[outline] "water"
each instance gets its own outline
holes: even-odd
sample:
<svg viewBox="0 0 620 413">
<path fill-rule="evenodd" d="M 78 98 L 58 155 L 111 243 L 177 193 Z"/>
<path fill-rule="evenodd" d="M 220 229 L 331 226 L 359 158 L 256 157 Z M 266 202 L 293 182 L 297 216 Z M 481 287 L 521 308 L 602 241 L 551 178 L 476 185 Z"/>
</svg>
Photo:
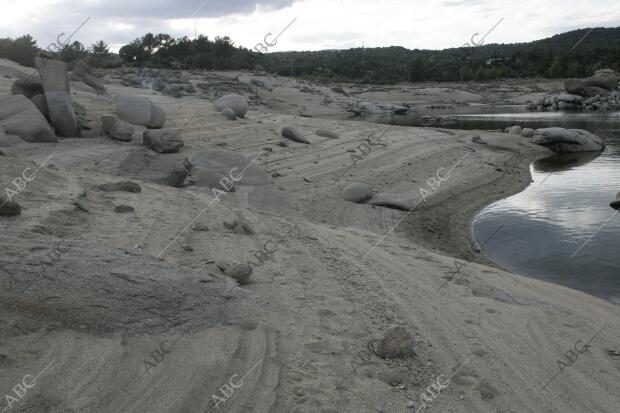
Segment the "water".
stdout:
<svg viewBox="0 0 620 413">
<path fill-rule="evenodd" d="M 588 130 L 606 139 L 608 146 L 602 154 L 591 153 L 556 155 L 537 160 L 530 167 L 533 183 L 520 193 L 492 204 L 480 211 L 472 223 L 472 236 L 488 257 L 503 268 L 513 272 L 576 289 L 620 305 L 620 213 L 610 208 L 609 204 L 620 190 L 620 112 L 529 112 L 522 106 L 476 106 L 470 105 L 434 110 L 421 110 L 407 115 L 375 117 L 373 121 L 404 126 L 434 126 L 459 129 L 500 130 L 517 124 L 523 127 L 538 128 L 555 126 Z"/>
<path fill-rule="evenodd" d="M 452 115 L 449 127 L 468 129 L 501 129 L 515 124 L 535 128 L 556 126 L 589 130 L 606 139 L 608 146 L 601 155 L 589 153 L 551 156 L 534 162 L 530 167 L 534 183 L 520 193 L 487 206 L 475 218 L 472 225 L 473 236 L 488 257 L 502 267 L 513 272 L 566 286 L 620 304 L 620 214 L 608 206 L 620 190 L 620 112 L 588 113 L 557 113 L 507 113 L 460 115 Z"/>
</svg>

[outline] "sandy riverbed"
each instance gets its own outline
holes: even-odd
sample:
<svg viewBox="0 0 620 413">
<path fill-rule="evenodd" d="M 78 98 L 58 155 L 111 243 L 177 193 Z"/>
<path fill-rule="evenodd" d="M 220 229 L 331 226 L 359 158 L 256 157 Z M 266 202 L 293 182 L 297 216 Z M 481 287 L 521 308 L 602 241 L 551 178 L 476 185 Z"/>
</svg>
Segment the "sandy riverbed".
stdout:
<svg viewBox="0 0 620 413">
<path fill-rule="evenodd" d="M 322 93 L 301 93 L 295 80 L 263 77 L 273 90 L 254 88 L 264 104 L 253 106 L 245 119 L 229 122 L 206 100 L 190 97 L 175 99 L 108 82 L 109 91 L 145 95 L 164 108 L 168 116 L 167 126 L 183 126 L 184 154 L 203 149 L 233 149 L 276 175 L 270 185 L 242 188 L 213 204 L 212 192 L 194 187 L 178 189 L 139 179 L 141 193 L 101 192 L 96 185 L 134 177 L 120 166 L 131 151 L 141 150 L 141 142 L 117 143 L 106 138 L 64 139 L 56 144 L 22 144 L 0 149 L 0 183 L 3 189 L 27 167 L 54 155 L 17 199 L 24 209 L 19 217 L 0 219 L 2 246 L 0 253 L 0 393 L 15 396 L 12 387 L 47 367 L 34 386 L 7 411 L 30 412 L 378 412 L 408 412 L 420 409 L 419 395 L 439 376 L 459 371 L 427 410 L 441 412 L 614 412 L 620 404 L 620 308 L 580 292 L 499 270 L 472 249 L 469 236 L 470 220 L 478 208 L 524 188 L 529 182 L 528 163 L 548 152 L 523 138 L 503 133 L 389 126 L 348 120 L 336 103 L 341 98 L 326 86 L 309 85 Z M 496 101 L 497 84 L 417 85 L 362 92 L 384 102 L 430 104 L 446 100 L 444 94 L 468 101 Z M 350 182 L 366 182 L 379 191 L 417 195 L 438 172 L 449 175 L 424 203 L 409 212 L 347 202 L 338 197 L 342 186 Z M 284 238 L 273 257 L 255 270 L 252 284 L 240 287 L 216 266 L 222 259 L 245 263 L 266 241 Z M 374 343 L 392 326 L 404 326 L 416 339 L 415 357 L 387 361 L 372 353 Z M 110 100 L 76 89 L 74 97 L 94 119 L 111 109 Z M 293 126 L 310 139 L 311 145 L 278 146 L 282 126 Z M 351 153 L 372 136 L 382 136 L 382 142 L 352 168 Z M 238 234 L 222 224 L 241 216 L 253 226 L 254 235 Z M 541 92 L 524 81 L 507 98 L 517 100 Z M 42 275 L 40 261 L 53 249 L 60 250 L 60 258 Z M 573 363 L 563 355 L 595 337 Z M 340 132 L 337 141 L 313 134 L 319 128 Z M 0 94 L 8 94 L 13 78 L 0 78 Z M 133 205 L 135 213 L 115 214 L 116 205 Z M 132 246 L 142 242 L 146 254 L 137 256 Z M 461 262 L 473 258 L 455 275 L 455 260 Z M 487 145 L 471 143 L 472 135 L 479 134 Z M 195 222 L 208 226 L 210 231 L 194 231 Z M 239 80 L 248 83 L 254 76 L 242 73 Z M 214 395 L 225 400 L 214 409 Z M 563 373 L 546 385 L 563 365 Z"/>
</svg>

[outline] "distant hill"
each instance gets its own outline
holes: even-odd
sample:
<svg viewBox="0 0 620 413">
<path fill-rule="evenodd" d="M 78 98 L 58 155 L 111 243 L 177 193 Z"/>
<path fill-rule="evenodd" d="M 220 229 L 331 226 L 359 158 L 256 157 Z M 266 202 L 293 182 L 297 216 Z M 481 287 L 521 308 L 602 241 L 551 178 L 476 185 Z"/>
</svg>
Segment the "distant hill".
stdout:
<svg viewBox="0 0 620 413">
<path fill-rule="evenodd" d="M 120 48 L 118 60 L 122 59 L 126 65 L 156 67 L 195 68 L 215 70 L 249 70 L 259 64 L 270 72 L 285 76 L 290 75 L 319 80 L 345 81 L 371 83 L 386 83 L 422 81 L 451 81 L 492 80 L 501 78 L 544 77 L 552 78 L 585 77 L 602 68 L 610 68 L 620 72 L 620 28 L 607 28 L 581 29 L 526 43 L 506 44 L 492 44 L 476 47 L 465 47 L 440 50 L 410 50 L 403 47 L 359 48 L 344 50 L 327 50 L 311 52 L 278 52 L 263 54 L 238 46 L 227 36 L 210 39 L 206 36 L 174 38 L 167 34 L 148 33 Z M 16 39 L 0 38 L 0 58 L 7 58 L 26 66 L 33 66 L 35 56 L 41 50 L 31 36 L 27 35 Z M 92 65 L 108 66 L 112 57 L 105 42 L 101 41 L 87 48 L 77 42 L 65 45 L 56 55 L 67 62 L 89 57 Z"/>
<path fill-rule="evenodd" d="M 284 75 L 290 75 L 320 79 L 344 80 L 374 83 L 387 83 L 405 81 L 436 81 L 489 80 L 501 78 L 542 76 L 552 78 L 588 76 L 600 68 L 610 68 L 620 71 L 620 27 L 608 28 L 581 29 L 526 43 L 504 44 L 492 44 L 476 47 L 466 47 L 441 50 L 410 50 L 402 47 L 362 48 L 309 52 L 275 52 L 261 56 L 259 63 L 268 71 Z"/>
</svg>

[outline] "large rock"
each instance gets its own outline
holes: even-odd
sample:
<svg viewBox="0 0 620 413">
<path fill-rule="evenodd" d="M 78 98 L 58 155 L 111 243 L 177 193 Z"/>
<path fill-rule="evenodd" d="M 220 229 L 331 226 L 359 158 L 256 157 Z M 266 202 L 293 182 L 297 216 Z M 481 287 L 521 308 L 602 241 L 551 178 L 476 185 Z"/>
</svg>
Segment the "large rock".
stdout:
<svg viewBox="0 0 620 413">
<path fill-rule="evenodd" d="M 44 93 L 43 89 L 43 85 L 37 80 L 30 78 L 20 78 L 15 81 L 11 87 L 11 91 L 13 95 L 23 95 L 30 99 L 37 95 L 41 95 Z"/>
<path fill-rule="evenodd" d="M 284 137 L 291 140 L 301 143 L 309 144 L 310 143 L 307 138 L 306 138 L 297 131 L 294 129 L 290 127 L 284 127 L 281 132 Z"/>
<path fill-rule="evenodd" d="M 246 99 L 242 96 L 235 94 L 229 94 L 223 96 L 215 101 L 214 105 L 217 111 L 223 111 L 225 107 L 233 110 L 236 116 L 243 118 L 247 112 L 248 106 Z"/>
<path fill-rule="evenodd" d="M 372 190 L 371 186 L 364 183 L 351 183 L 344 187 L 341 193 L 341 197 L 345 200 L 357 203 L 361 203 L 371 198 L 372 196 Z"/>
<path fill-rule="evenodd" d="M 111 138 L 116 140 L 128 142 L 132 140 L 132 136 L 135 130 L 134 126 L 124 121 L 115 115 L 113 114 L 105 114 L 101 116 L 102 132 Z"/>
<path fill-rule="evenodd" d="M 149 99 L 139 96 L 119 94 L 113 97 L 115 109 L 115 113 L 122 119 L 133 124 L 144 126 L 151 129 L 157 129 L 163 127 L 165 120 L 165 114 L 161 108 L 155 105 Z"/>
<path fill-rule="evenodd" d="M 203 167 L 220 175 L 236 179 L 235 185 L 252 186 L 268 184 L 272 181 L 271 176 L 260 167 L 253 161 L 234 151 L 213 149 L 198 152 L 194 154 L 190 161 L 191 167 Z"/>
<path fill-rule="evenodd" d="M 57 138 L 46 120 L 34 104 L 23 95 L 16 95 L 12 96 L 0 97 L 0 125 L 7 134 L 17 135 L 24 140 L 30 142 L 57 142 Z"/>
<path fill-rule="evenodd" d="M 620 192 L 619 192 L 616 197 L 616 200 L 611 202 L 610 205 L 613 208 L 617 210 L 620 210 Z"/>
<path fill-rule="evenodd" d="M 48 105 L 51 122 L 58 135 L 65 137 L 74 137 L 79 136 L 80 128 L 78 119 L 74 112 L 73 104 L 71 99 L 67 77 L 67 67 L 65 62 L 38 57 L 35 60 L 36 66 L 43 84 L 44 94 Z"/>
<path fill-rule="evenodd" d="M 173 153 L 177 152 L 182 148 L 184 144 L 183 140 L 179 137 L 180 129 L 167 128 L 169 129 L 160 129 L 150 130 L 148 129 L 143 132 L 143 144 L 153 150 L 160 153 Z"/>
<path fill-rule="evenodd" d="M 533 143 L 544 146 L 555 152 L 579 152 L 602 151 L 605 147 L 604 141 L 599 137 L 587 131 L 579 129 L 567 129 L 556 127 L 537 129 L 534 134 Z"/>
</svg>

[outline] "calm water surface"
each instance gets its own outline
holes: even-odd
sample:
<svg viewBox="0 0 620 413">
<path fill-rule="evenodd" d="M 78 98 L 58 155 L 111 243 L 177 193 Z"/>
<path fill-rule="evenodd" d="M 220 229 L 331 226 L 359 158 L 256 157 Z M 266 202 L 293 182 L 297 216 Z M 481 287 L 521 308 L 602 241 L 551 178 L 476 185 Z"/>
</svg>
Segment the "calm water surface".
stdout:
<svg viewBox="0 0 620 413">
<path fill-rule="evenodd" d="M 475 218 L 472 225 L 473 236 L 480 246 L 486 242 L 483 250 L 494 262 L 511 271 L 583 291 L 620 305 L 620 214 L 608 206 L 620 190 L 620 113 L 531 113 L 462 116 L 456 122 L 488 126 L 483 129 L 501 128 L 513 124 L 536 128 L 540 127 L 557 126 L 589 130 L 606 139 L 608 146 L 602 154 L 557 155 L 535 161 L 530 167 L 534 182 L 521 193 L 497 202 L 483 209 Z"/>
<path fill-rule="evenodd" d="M 472 235 L 488 257 L 502 267 L 510 271 L 577 289 L 620 305 L 620 214 L 608 206 L 620 190 L 620 112 L 569 113 L 557 112 L 533 113 L 514 107 L 468 108 L 432 113 L 442 118 L 441 126 L 450 128 L 492 130 L 514 125 L 536 128 L 555 126 L 586 129 L 606 139 L 608 145 L 604 153 L 552 156 L 534 161 L 530 167 L 534 182 L 522 192 L 487 206 L 475 218 L 472 225 Z M 421 125 L 422 116 L 430 113 L 420 113 L 388 123 L 415 125 Z"/>
</svg>

